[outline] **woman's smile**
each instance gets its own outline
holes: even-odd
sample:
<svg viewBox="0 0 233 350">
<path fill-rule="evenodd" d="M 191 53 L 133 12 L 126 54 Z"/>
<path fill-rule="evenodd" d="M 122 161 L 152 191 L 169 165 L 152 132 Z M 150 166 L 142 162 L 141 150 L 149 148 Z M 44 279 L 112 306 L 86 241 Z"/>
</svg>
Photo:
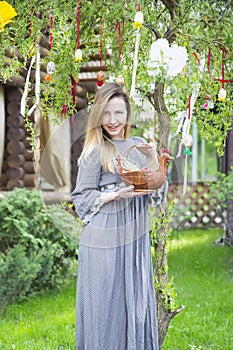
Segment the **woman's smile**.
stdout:
<svg viewBox="0 0 233 350">
<path fill-rule="evenodd" d="M 125 102 L 122 97 L 113 97 L 106 105 L 106 106 L 102 120 L 102 126 L 104 130 L 108 133 L 109 137 L 113 138 L 119 138 L 123 139 L 124 138 L 125 126 L 127 122 L 127 111 L 126 107 Z"/>
</svg>

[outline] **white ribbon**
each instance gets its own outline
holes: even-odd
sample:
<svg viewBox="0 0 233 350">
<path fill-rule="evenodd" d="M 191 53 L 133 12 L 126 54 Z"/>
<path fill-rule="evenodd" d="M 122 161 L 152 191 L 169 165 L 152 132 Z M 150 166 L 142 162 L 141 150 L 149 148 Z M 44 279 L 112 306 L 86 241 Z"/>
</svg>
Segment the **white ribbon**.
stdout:
<svg viewBox="0 0 233 350">
<path fill-rule="evenodd" d="M 40 56 L 39 47 L 37 44 L 36 62 L 36 66 L 35 83 L 35 95 L 36 99 L 35 103 L 30 109 L 28 112 L 28 116 L 30 116 L 39 105 L 40 99 Z"/>
<path fill-rule="evenodd" d="M 133 67 L 132 82 L 131 86 L 130 97 L 132 97 L 134 95 L 135 91 L 136 73 L 137 73 L 138 59 L 139 44 L 140 38 L 140 29 L 137 29 L 136 33 L 135 44 L 134 58 Z"/>
<path fill-rule="evenodd" d="M 24 117 L 25 117 L 26 101 L 26 100 L 28 93 L 28 89 L 30 76 L 32 67 L 35 62 L 35 56 L 32 56 L 30 65 L 28 71 L 25 83 L 24 92 L 21 99 L 21 103 L 20 114 Z"/>
</svg>

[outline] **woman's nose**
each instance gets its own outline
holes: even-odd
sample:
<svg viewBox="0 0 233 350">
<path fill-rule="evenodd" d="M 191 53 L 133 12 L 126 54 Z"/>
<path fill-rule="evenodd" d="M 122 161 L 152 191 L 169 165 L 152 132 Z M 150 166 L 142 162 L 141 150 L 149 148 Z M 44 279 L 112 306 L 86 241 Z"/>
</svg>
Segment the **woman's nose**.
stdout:
<svg viewBox="0 0 233 350">
<path fill-rule="evenodd" d="M 110 124 L 114 124 L 116 121 L 116 115 L 115 117 L 114 113 L 113 113 L 109 115 L 109 122 Z"/>
</svg>

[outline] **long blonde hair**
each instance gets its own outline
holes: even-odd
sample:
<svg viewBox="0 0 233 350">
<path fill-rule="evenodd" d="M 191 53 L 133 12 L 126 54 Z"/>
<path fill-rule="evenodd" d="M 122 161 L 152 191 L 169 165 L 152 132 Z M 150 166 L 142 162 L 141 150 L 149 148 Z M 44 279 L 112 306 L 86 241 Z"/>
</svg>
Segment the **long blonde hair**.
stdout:
<svg viewBox="0 0 233 350">
<path fill-rule="evenodd" d="M 83 150 L 79 159 L 79 161 L 82 159 L 87 159 L 96 146 L 99 145 L 100 147 L 100 157 L 101 163 L 105 170 L 110 170 L 108 171 L 114 172 L 113 160 L 117 155 L 117 150 L 114 144 L 106 133 L 102 127 L 102 119 L 103 115 L 106 105 L 112 98 L 117 97 L 122 97 L 125 103 L 127 112 L 127 122 L 124 129 L 124 139 L 128 138 L 130 133 L 131 121 L 131 109 L 128 95 L 122 85 L 115 83 L 109 83 L 102 86 L 97 92 L 95 96 L 93 106 L 88 119 L 87 128 Z"/>
</svg>

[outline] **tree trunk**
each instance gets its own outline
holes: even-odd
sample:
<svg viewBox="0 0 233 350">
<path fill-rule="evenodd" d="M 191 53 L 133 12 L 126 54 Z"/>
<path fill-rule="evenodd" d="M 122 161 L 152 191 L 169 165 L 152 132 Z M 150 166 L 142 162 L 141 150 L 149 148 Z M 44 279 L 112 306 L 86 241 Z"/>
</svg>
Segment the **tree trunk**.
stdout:
<svg viewBox="0 0 233 350">
<path fill-rule="evenodd" d="M 225 154 L 226 154 L 226 169 L 227 173 L 228 173 L 233 170 L 233 151 L 232 153 L 233 147 L 233 120 L 232 122 L 232 127 L 229 133 L 228 134 L 228 138 L 227 138 Z M 232 246 L 233 246 L 233 200 L 229 200 L 228 202 L 227 213 L 227 218 L 228 226 L 226 230 L 226 234 L 225 239 L 226 243 Z"/>
<path fill-rule="evenodd" d="M 156 108 L 158 114 L 160 127 L 159 134 L 158 151 L 161 151 L 162 148 L 167 148 L 168 139 L 170 128 L 170 119 L 167 108 L 165 104 L 164 97 L 164 83 L 156 83 L 155 85 L 153 97 L 154 97 L 154 102 L 155 110 Z"/>
<path fill-rule="evenodd" d="M 159 349 L 161 349 L 168 330 L 169 324 L 172 318 L 184 308 L 183 305 L 176 310 L 173 310 L 171 299 L 171 294 L 170 296 L 167 288 L 169 284 L 168 273 L 168 267 L 166 245 L 168 227 L 167 220 L 168 210 L 165 204 L 162 211 L 158 206 L 156 209 L 156 221 L 153 228 L 154 232 L 154 237 L 152 236 L 152 245 L 155 255 L 155 264 L 154 273 L 156 281 L 156 288 L 157 310 L 158 322 L 159 344 Z M 162 148 L 167 148 L 168 139 L 170 127 L 170 120 L 167 108 L 164 99 L 164 83 L 156 83 L 154 91 L 154 105 L 158 114 L 160 126 L 159 133 L 158 151 L 160 152 Z"/>
<path fill-rule="evenodd" d="M 221 160 L 221 172 L 227 174 L 232 171 L 233 163 L 233 151 L 232 153 L 233 147 L 233 120 L 232 122 L 232 127 L 228 134 L 228 136 L 226 142 L 225 150 L 224 155 Z M 229 245 L 233 246 L 233 200 L 229 200 L 228 202 L 227 209 L 226 222 L 225 243 Z"/>
</svg>

